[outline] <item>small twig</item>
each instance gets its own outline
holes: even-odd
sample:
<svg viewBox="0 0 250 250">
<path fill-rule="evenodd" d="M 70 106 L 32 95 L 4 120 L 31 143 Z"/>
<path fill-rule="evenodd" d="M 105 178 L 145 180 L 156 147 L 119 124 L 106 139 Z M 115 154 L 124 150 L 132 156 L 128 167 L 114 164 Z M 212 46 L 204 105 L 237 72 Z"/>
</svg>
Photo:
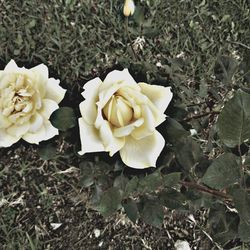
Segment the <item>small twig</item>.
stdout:
<svg viewBox="0 0 250 250">
<path fill-rule="evenodd" d="M 205 116 L 217 114 L 221 113 L 217 111 L 213 111 L 211 112 L 204 113 L 202 114 L 194 115 L 188 118 L 183 119 L 183 121 L 187 121 L 185 122 L 192 120 L 193 119 L 197 119 Z"/>
<path fill-rule="evenodd" d="M 138 57 L 133 47 L 133 42 L 130 36 L 128 29 L 128 17 L 126 17 L 125 24 L 125 29 L 130 45 L 130 46 L 136 60 L 138 60 Z"/>
<path fill-rule="evenodd" d="M 208 193 L 213 195 L 216 196 L 226 199 L 230 199 L 230 197 L 226 194 L 222 192 L 208 188 L 199 184 L 191 182 L 181 181 L 179 183 L 186 187 L 196 189 L 202 192 Z"/>
<path fill-rule="evenodd" d="M 245 48 L 250 50 L 250 47 L 240 42 L 236 42 L 227 40 L 227 42 L 239 45 Z"/>
</svg>

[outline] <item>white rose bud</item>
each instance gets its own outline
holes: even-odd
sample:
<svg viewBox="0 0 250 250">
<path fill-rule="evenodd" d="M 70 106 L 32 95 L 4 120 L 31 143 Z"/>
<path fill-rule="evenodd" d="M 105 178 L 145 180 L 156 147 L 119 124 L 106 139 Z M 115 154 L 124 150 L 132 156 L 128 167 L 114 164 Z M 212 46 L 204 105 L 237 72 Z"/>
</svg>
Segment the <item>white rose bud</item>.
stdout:
<svg viewBox="0 0 250 250">
<path fill-rule="evenodd" d="M 134 14 L 135 9 L 135 5 L 133 0 L 125 0 L 123 11 L 123 13 L 126 17 L 131 16 Z"/>
<path fill-rule="evenodd" d="M 129 167 L 141 169 L 151 167 L 155 167 L 157 159 L 165 144 L 165 140 L 155 128 L 165 120 L 164 110 L 165 111 L 172 98 L 172 93 L 169 87 L 151 85 L 144 83 L 136 83 L 126 68 L 122 71 L 115 70 L 109 73 L 103 82 L 98 77 L 86 83 L 82 94 L 85 99 L 80 105 L 81 116 L 83 117 L 79 118 L 80 136 L 82 146 L 81 155 L 88 152 L 97 152 L 104 151 L 109 152 L 110 157 L 119 151 L 123 162 Z"/>
<path fill-rule="evenodd" d="M 31 69 L 19 68 L 12 59 L 6 66 L 4 70 L 0 72 L 0 147 L 8 147 L 20 140 L 21 138 L 28 142 L 37 144 L 43 140 L 47 140 L 58 134 L 58 130 L 52 126 L 49 120 L 50 115 L 58 108 L 58 104 L 64 97 L 66 91 L 58 85 L 60 81 L 48 77 L 48 68 L 43 63 Z"/>
</svg>

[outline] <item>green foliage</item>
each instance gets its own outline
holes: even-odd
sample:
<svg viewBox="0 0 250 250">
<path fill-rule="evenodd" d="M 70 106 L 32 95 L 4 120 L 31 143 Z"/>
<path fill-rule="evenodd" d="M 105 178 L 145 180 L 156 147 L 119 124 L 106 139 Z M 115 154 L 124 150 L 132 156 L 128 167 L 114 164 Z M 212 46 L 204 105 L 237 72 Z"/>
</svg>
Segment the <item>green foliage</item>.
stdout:
<svg viewBox="0 0 250 250">
<path fill-rule="evenodd" d="M 125 201 L 123 205 L 125 211 L 130 220 L 135 223 L 139 216 L 139 212 L 138 209 L 137 204 L 134 200 L 130 199 L 129 199 Z"/>
<path fill-rule="evenodd" d="M 62 107 L 55 111 L 54 111 L 50 118 L 52 125 L 58 129 L 62 131 L 65 131 L 76 126 L 76 117 L 73 109 L 69 107 Z"/>
<path fill-rule="evenodd" d="M 217 125 L 218 129 L 218 133 L 220 138 L 226 146 L 230 147 L 234 147 L 241 144 L 246 140 L 250 138 L 250 132 L 249 128 L 250 118 L 250 94 L 247 93 L 239 89 L 235 94 L 233 98 L 227 102 L 220 115 L 219 114 Z"/>
<path fill-rule="evenodd" d="M 202 182 L 210 187 L 217 189 L 222 189 L 234 184 L 238 182 L 240 177 L 239 166 L 237 162 L 237 158 L 235 155 L 228 153 L 222 155 L 218 158 L 214 160 L 207 170 L 205 174 L 202 179 Z"/>
<path fill-rule="evenodd" d="M 55 158 L 56 157 L 56 153 L 57 149 L 53 144 L 49 143 L 50 144 L 45 144 L 39 147 L 38 149 L 38 153 L 41 158 L 41 159 L 46 160 L 50 160 Z"/>
</svg>

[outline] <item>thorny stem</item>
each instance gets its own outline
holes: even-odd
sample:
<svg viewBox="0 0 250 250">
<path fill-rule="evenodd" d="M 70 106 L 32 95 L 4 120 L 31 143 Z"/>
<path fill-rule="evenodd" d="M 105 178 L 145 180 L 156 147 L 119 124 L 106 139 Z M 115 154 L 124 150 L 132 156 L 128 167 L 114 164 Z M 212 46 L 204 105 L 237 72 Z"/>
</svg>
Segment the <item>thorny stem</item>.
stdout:
<svg viewBox="0 0 250 250">
<path fill-rule="evenodd" d="M 210 189 L 206 187 L 196 183 L 183 181 L 180 181 L 179 183 L 184 186 L 190 188 L 196 189 L 202 192 L 208 193 L 218 197 L 226 199 L 230 199 L 230 197 L 226 194 L 222 192 L 215 190 Z"/>
<path fill-rule="evenodd" d="M 188 118 L 186 118 L 182 121 L 187 121 L 185 122 L 192 120 L 192 119 L 196 119 L 206 116 L 214 114 L 218 114 L 221 112 L 213 111 L 211 112 L 204 113 L 202 114 L 194 115 Z"/>
<path fill-rule="evenodd" d="M 126 17 L 125 24 L 125 29 L 129 42 L 131 49 L 133 53 L 135 59 L 138 60 L 138 58 L 137 54 L 136 54 L 134 49 L 133 46 L 133 42 L 130 36 L 128 29 L 128 17 Z"/>
</svg>

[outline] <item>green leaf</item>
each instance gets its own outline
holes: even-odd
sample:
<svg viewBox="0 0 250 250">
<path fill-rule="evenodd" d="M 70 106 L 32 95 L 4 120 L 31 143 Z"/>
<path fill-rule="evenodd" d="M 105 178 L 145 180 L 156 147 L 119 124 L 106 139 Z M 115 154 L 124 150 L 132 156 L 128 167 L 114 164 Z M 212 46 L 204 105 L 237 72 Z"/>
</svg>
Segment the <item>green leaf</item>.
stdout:
<svg viewBox="0 0 250 250">
<path fill-rule="evenodd" d="M 162 183 L 162 178 L 160 173 L 159 172 L 155 172 L 152 174 L 148 175 L 145 177 L 141 179 L 140 179 L 138 187 L 138 191 L 141 192 L 151 192 L 156 190 Z"/>
<path fill-rule="evenodd" d="M 118 176 L 117 176 L 114 181 L 113 186 L 117 188 L 123 193 L 125 191 L 127 183 L 129 182 L 129 179 L 122 174 Z"/>
<path fill-rule="evenodd" d="M 163 178 L 163 184 L 168 187 L 172 187 L 176 185 L 180 180 L 181 176 L 181 172 L 173 172 L 175 173 L 171 173 L 167 175 L 164 175 Z"/>
<path fill-rule="evenodd" d="M 198 143 L 197 143 L 191 138 L 186 138 L 181 141 L 180 141 L 176 147 L 176 157 L 181 166 L 185 169 L 189 170 L 196 164 L 201 160 L 202 156 L 202 152 L 200 147 Z"/>
<path fill-rule="evenodd" d="M 118 189 L 114 187 L 112 187 L 110 188 L 102 194 L 99 205 L 98 204 L 97 210 L 105 217 L 109 216 L 113 213 L 118 209 L 120 208 L 121 204 L 121 197 L 120 193 Z"/>
<path fill-rule="evenodd" d="M 93 183 L 94 185 L 94 177 L 93 164 L 90 162 L 81 162 L 80 165 L 80 185 L 85 188 L 91 186 Z"/>
<path fill-rule="evenodd" d="M 250 224 L 245 222 L 244 220 L 241 220 L 239 224 L 238 231 L 239 236 L 242 241 L 245 242 L 250 242 Z"/>
<path fill-rule="evenodd" d="M 143 207 L 141 215 L 142 218 L 147 224 L 152 225 L 156 227 L 161 228 L 163 222 L 164 216 L 164 211 L 162 205 L 156 201 L 148 201 L 150 200 L 146 201 Z"/>
<path fill-rule="evenodd" d="M 250 131 L 249 127 L 250 121 L 250 94 L 239 90 L 235 93 L 234 97 L 227 102 L 218 118 L 217 125 L 218 133 L 220 138 L 225 145 L 229 147 L 234 147 L 241 144 L 246 140 L 250 139 Z"/>
<path fill-rule="evenodd" d="M 62 131 L 65 131 L 76 126 L 77 120 L 76 122 L 76 117 L 73 109 L 69 107 L 62 107 L 53 112 L 50 118 L 50 120 L 53 126 Z"/>
<path fill-rule="evenodd" d="M 243 221 L 249 225 L 250 227 L 250 196 L 247 192 L 242 189 L 239 189 L 239 188 L 232 191 L 233 200 L 236 208 L 242 221 Z"/>
<path fill-rule="evenodd" d="M 52 144 L 45 144 L 47 145 L 40 146 L 38 149 L 38 153 L 41 158 L 41 159 L 46 160 L 50 160 L 55 158 L 56 156 L 56 147 Z"/>
<path fill-rule="evenodd" d="M 169 141 L 174 144 L 176 144 L 181 138 L 186 137 L 191 134 L 189 133 L 191 132 L 186 131 L 180 123 L 175 120 L 168 117 L 166 120 L 167 141 Z"/>
<path fill-rule="evenodd" d="M 222 189 L 227 187 L 235 183 L 239 180 L 240 177 L 239 168 L 237 161 L 237 157 L 234 155 L 230 153 L 225 153 L 213 161 L 211 165 L 210 165 L 202 179 L 202 182 L 208 186 L 212 188 L 218 189 Z"/>
<path fill-rule="evenodd" d="M 159 194 L 159 199 L 162 205 L 170 209 L 185 209 L 185 204 L 186 200 L 185 196 L 181 193 L 173 189 L 169 189 L 171 190 L 165 190 L 160 193 Z"/>
<path fill-rule="evenodd" d="M 139 182 L 139 180 L 135 175 L 126 185 L 125 191 L 126 195 L 130 195 L 132 193 L 137 191 L 138 184 Z"/>
<path fill-rule="evenodd" d="M 139 24 L 139 26 L 143 25 L 145 17 L 144 16 L 144 11 L 145 11 L 143 7 L 141 6 L 136 6 L 135 12 L 133 16 L 134 19 L 138 26 Z"/>
<path fill-rule="evenodd" d="M 128 217 L 132 222 L 136 223 L 136 219 L 137 220 L 139 216 L 138 209 L 137 205 L 135 201 L 131 199 L 128 199 L 123 205 L 125 211 Z"/>
</svg>

